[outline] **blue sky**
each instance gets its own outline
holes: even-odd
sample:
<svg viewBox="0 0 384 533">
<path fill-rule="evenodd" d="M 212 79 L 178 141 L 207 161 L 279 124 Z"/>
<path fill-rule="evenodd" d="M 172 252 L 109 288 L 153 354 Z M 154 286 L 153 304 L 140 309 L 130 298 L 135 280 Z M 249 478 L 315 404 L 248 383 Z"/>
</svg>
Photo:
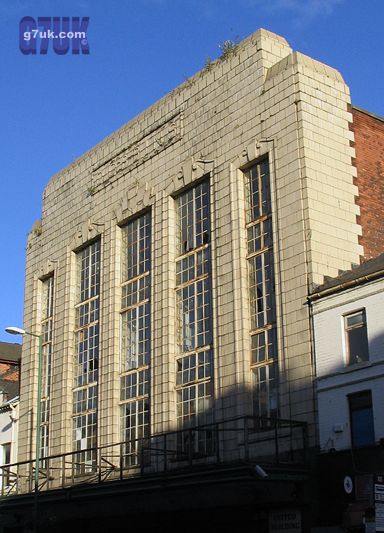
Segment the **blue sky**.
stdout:
<svg viewBox="0 0 384 533">
<path fill-rule="evenodd" d="M 231 0 L 0 0 L 0 50 L 1 68 L 0 101 L 1 175 L 0 182 L 2 205 L 0 217 L 3 229 L 1 233 L 0 340 L 14 342 L 18 340 L 3 332 L 7 325 L 23 325 L 24 266 L 26 238 L 34 221 L 40 217 L 42 192 L 50 177 L 105 137 L 204 66 L 208 57 L 215 59 L 220 55 L 219 45 L 224 41 L 242 39 L 257 29 L 263 27 L 284 36 L 293 48 L 337 68 L 351 88 L 353 103 L 379 115 L 384 116 L 383 82 L 384 78 L 382 28 L 384 17 L 384 1 L 378 0 Z M 22 55 L 18 45 L 19 20 L 28 15 L 35 18 L 45 16 L 89 16 L 89 55 L 56 55 L 50 47 L 46 55 Z"/>
</svg>

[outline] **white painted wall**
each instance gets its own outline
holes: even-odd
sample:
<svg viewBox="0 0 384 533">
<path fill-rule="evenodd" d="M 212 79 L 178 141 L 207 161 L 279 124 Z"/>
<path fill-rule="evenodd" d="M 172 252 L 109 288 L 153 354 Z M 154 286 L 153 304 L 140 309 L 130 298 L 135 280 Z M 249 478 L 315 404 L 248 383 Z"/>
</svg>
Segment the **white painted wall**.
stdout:
<svg viewBox="0 0 384 533">
<path fill-rule="evenodd" d="M 3 448 L 4 444 L 11 443 L 11 463 L 17 462 L 17 449 L 18 429 L 19 407 L 19 400 L 10 404 L 12 405 L 0 406 L 0 465 L 5 464 L 4 459 L 4 450 Z M 0 475 L 0 490 L 3 486 L 3 477 Z M 3 472 L 0 469 L 0 474 Z"/>
<path fill-rule="evenodd" d="M 376 441 L 384 437 L 384 419 L 383 415 L 384 403 L 384 280 L 380 280 L 325 298 L 314 304 L 314 322 L 318 397 L 320 444 L 322 450 L 333 448 L 337 450 L 349 448 L 351 443 L 348 402 L 347 395 L 371 389 L 374 415 L 375 437 Z M 369 351 L 369 361 L 356 365 L 346 366 L 346 360 L 343 315 L 362 308 L 366 309 L 366 315 Z"/>
</svg>

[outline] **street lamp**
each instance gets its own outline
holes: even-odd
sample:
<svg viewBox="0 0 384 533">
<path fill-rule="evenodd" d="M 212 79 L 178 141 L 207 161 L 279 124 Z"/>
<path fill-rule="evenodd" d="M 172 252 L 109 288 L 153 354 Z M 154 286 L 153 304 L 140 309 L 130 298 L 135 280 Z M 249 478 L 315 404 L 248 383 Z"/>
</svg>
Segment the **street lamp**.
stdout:
<svg viewBox="0 0 384 533">
<path fill-rule="evenodd" d="M 19 334 L 22 335 L 26 334 L 26 331 L 20 328 L 16 327 L 8 327 L 4 329 L 6 330 L 5 331 L 10 334 L 17 335 Z M 34 335 L 33 333 L 32 335 Z"/>
<path fill-rule="evenodd" d="M 8 327 L 4 330 L 11 335 L 28 335 L 39 339 L 38 364 L 38 379 L 37 398 L 36 421 L 36 442 L 35 465 L 34 487 L 35 491 L 35 518 L 34 523 L 35 531 L 37 531 L 37 500 L 39 480 L 40 456 L 40 447 L 41 425 L 41 397 L 42 375 L 42 335 L 35 334 L 18 327 Z"/>
</svg>

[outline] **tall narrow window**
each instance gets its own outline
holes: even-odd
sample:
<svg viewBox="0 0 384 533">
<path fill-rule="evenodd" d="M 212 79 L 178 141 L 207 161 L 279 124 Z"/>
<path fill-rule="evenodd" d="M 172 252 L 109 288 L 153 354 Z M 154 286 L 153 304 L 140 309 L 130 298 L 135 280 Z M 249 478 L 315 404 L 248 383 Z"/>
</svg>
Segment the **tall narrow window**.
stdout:
<svg viewBox="0 0 384 533">
<path fill-rule="evenodd" d="M 99 299 L 100 289 L 100 241 L 96 241 L 77 254 L 78 281 L 78 303 L 76 307 L 76 322 L 75 337 L 76 351 L 74 369 L 73 411 L 73 433 L 74 451 L 79 452 L 75 456 L 75 472 L 82 473 L 90 470 L 95 466 L 97 438 L 98 371 L 99 355 L 99 315 L 100 303 Z"/>
<path fill-rule="evenodd" d="M 12 477 L 10 467 L 6 467 L 11 463 L 11 443 L 6 443 L 1 446 L 2 450 L 2 460 L 1 467 L 2 465 L 1 472 L 2 476 L 1 477 L 1 487 L 3 491 L 10 486 L 12 481 Z"/>
<path fill-rule="evenodd" d="M 364 309 L 344 316 L 344 322 L 347 356 L 347 364 L 350 365 L 363 362 L 369 360 L 367 329 L 365 311 Z"/>
<path fill-rule="evenodd" d="M 54 277 L 51 276 L 42 282 L 42 313 L 41 317 L 42 345 L 42 376 L 41 399 L 41 410 L 40 455 L 42 459 L 42 465 L 45 466 L 44 460 L 49 454 L 49 434 L 50 412 L 51 390 L 52 368 L 52 343 L 53 321 L 54 289 Z"/>
<path fill-rule="evenodd" d="M 358 447 L 372 445 L 375 443 L 374 425 L 371 391 L 362 391 L 348 396 L 349 404 L 351 427 L 351 435 L 352 447 Z"/>
<path fill-rule="evenodd" d="M 123 242 L 122 251 L 121 335 L 121 430 L 121 438 L 124 443 L 124 460 L 126 466 L 139 464 L 140 458 L 140 453 L 149 434 L 150 348 L 150 255 L 151 225 L 150 214 L 146 213 L 128 224 L 122 229 Z"/>
<path fill-rule="evenodd" d="M 206 424 L 212 421 L 212 380 L 213 376 L 212 353 L 211 286 L 210 261 L 210 223 L 209 182 L 205 181 L 177 197 L 177 207 L 178 221 L 177 236 L 178 256 L 176 260 L 176 296 L 177 300 L 178 352 L 176 360 L 176 379 L 177 421 L 179 429 L 184 429 L 192 426 Z M 195 452 L 207 452 L 207 434 L 199 433 L 192 444 Z M 182 448 L 186 446 L 187 442 L 181 442 Z M 190 438 L 186 432 L 180 434 Z"/>
<path fill-rule="evenodd" d="M 246 219 L 250 300 L 251 328 L 251 368 L 253 379 L 254 416 L 261 417 L 277 417 L 278 378 L 276 330 L 275 315 L 276 306 L 275 301 L 272 220 L 269 167 L 268 160 L 263 160 L 255 165 L 245 172 L 247 195 Z"/>
</svg>

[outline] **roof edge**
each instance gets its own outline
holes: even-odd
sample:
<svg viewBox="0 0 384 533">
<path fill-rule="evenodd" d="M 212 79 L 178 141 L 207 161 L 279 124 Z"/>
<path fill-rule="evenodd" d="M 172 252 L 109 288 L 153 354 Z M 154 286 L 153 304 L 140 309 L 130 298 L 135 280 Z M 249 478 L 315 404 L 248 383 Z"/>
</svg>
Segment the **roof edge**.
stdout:
<svg viewBox="0 0 384 533">
<path fill-rule="evenodd" d="M 384 122 L 384 117 L 382 117 L 365 109 L 355 105 L 352 105 L 352 108 L 357 111 L 365 114 L 369 116 L 382 122 Z"/>
</svg>

